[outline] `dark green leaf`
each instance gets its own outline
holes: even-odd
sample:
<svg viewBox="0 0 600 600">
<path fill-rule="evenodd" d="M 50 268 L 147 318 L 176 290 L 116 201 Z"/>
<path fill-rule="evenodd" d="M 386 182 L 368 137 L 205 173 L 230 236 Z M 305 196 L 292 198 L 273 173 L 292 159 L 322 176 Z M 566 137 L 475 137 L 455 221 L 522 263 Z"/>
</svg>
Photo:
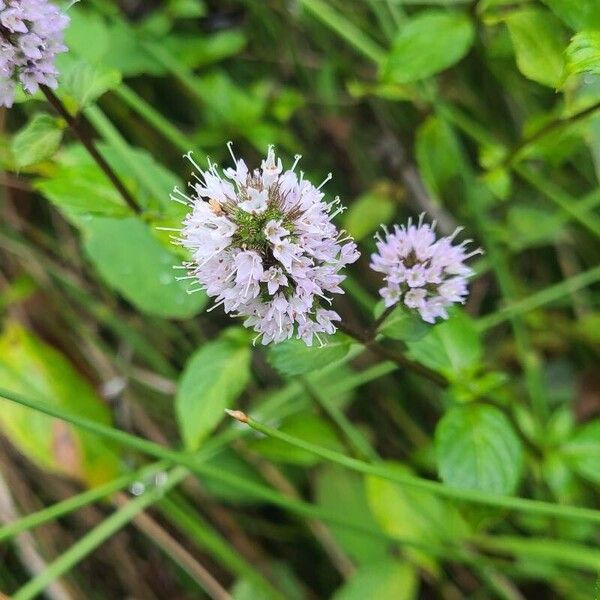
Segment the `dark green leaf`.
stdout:
<svg viewBox="0 0 600 600">
<path fill-rule="evenodd" d="M 270 346 L 268 354 L 268 361 L 281 373 L 289 376 L 300 375 L 323 368 L 345 357 L 351 347 L 351 340 L 344 335 L 339 333 L 333 336 L 322 336 L 326 345 L 322 347 L 315 345 L 309 347 L 301 340 L 294 339 Z"/>
<path fill-rule="evenodd" d="M 508 419 L 499 409 L 488 405 L 470 404 L 451 408 L 436 426 L 435 440 L 439 472 L 443 481 L 449 485 L 456 487 L 486 491 L 506 495 L 514 492 L 521 477 L 523 456 L 521 443 Z"/>
<path fill-rule="evenodd" d="M 441 372 L 453 380 L 468 376 L 477 368 L 482 357 L 483 351 L 477 330 L 472 320 L 463 312 L 457 310 L 450 316 L 449 320 L 439 323 L 432 327 L 427 335 L 417 341 L 408 341 L 407 345 L 413 358 L 430 368 Z"/>
<path fill-rule="evenodd" d="M 430 331 L 431 326 L 423 321 L 416 311 L 407 308 L 399 304 L 378 328 L 378 332 L 389 338 L 404 341 L 416 341 L 424 337 Z M 376 319 L 386 310 L 382 301 L 376 305 L 374 313 Z"/>
</svg>

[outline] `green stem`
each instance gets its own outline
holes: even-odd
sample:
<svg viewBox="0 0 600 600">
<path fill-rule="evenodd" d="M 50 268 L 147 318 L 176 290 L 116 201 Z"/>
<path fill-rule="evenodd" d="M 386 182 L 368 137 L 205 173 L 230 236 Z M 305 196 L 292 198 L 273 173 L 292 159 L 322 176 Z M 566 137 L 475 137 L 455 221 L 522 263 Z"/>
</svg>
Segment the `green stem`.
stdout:
<svg viewBox="0 0 600 600">
<path fill-rule="evenodd" d="M 188 152 L 195 144 L 184 134 L 141 96 L 130 87 L 124 83 L 114 90 L 114 93 L 141 117 L 167 140 L 171 142 L 173 146 L 184 152 Z M 206 160 L 205 154 L 196 148 L 195 152 L 201 160 Z"/>
<path fill-rule="evenodd" d="M 309 394 L 323 410 L 342 434 L 355 455 L 370 462 L 378 460 L 378 455 L 368 442 L 363 435 L 337 406 L 324 394 L 320 393 L 320 391 L 307 380 L 303 377 L 302 382 L 304 386 Z"/>
<path fill-rule="evenodd" d="M 555 564 L 573 567 L 590 571 L 594 573 L 600 572 L 600 551 L 596 548 L 588 547 L 559 540 L 547 539 L 531 539 L 509 536 L 479 536 L 472 540 L 480 548 L 488 551 L 524 557 L 528 559 L 537 559 L 550 562 Z"/>
<path fill-rule="evenodd" d="M 531 185 L 542 193 L 573 219 L 596 236 L 600 238 L 600 219 L 593 213 L 581 211 L 571 195 L 562 191 L 561 189 L 554 185 L 543 176 L 536 173 L 533 169 L 523 165 L 516 165 L 513 170 Z"/>
<path fill-rule="evenodd" d="M 580 273 L 553 286 L 548 287 L 528 297 L 516 302 L 510 304 L 504 308 L 494 313 L 479 319 L 476 324 L 481 331 L 485 331 L 502 323 L 514 316 L 521 315 L 561 299 L 571 293 L 595 283 L 600 280 L 600 265 L 582 273 Z"/>
<path fill-rule="evenodd" d="M 141 213 L 141 208 L 137 202 L 112 168 L 95 146 L 91 138 L 81 125 L 78 119 L 73 116 L 50 88 L 46 86 L 41 86 L 40 89 L 50 104 L 68 124 L 71 129 L 77 136 L 90 155 L 105 174 L 121 196 L 125 202 L 134 213 Z"/>
<path fill-rule="evenodd" d="M 22 532 L 42 525 L 50 521 L 61 517 L 108 496 L 124 488 L 135 481 L 145 478 L 159 471 L 164 470 L 166 463 L 160 462 L 122 476 L 105 484 L 72 497 L 31 514 L 25 516 L 0 528 L 0 543 Z"/>
<path fill-rule="evenodd" d="M 300 0 L 300 3 L 319 20 L 365 56 L 377 64 L 381 64 L 384 60 L 386 56 L 386 51 L 376 43 L 368 36 L 351 22 L 332 8 L 325 2 L 321 0 Z"/>
<path fill-rule="evenodd" d="M 168 497 L 164 497 L 158 504 L 163 509 L 166 517 L 183 533 L 191 539 L 200 547 L 208 551 L 226 567 L 238 576 L 250 580 L 271 598 L 282 600 L 285 599 L 278 590 L 231 548 L 223 540 L 202 517 L 199 513 L 195 512 L 191 516 L 190 511 L 184 509 L 180 503 Z"/>
<path fill-rule="evenodd" d="M 192 472 L 218 480 L 278 505 L 311 517 L 341 523 L 345 526 L 363 531 L 369 530 L 314 506 L 287 498 L 274 491 L 200 462 L 204 453 L 193 455 L 176 451 L 80 416 L 71 414 L 59 408 L 34 400 L 4 389 L 0 389 L 0 397 L 70 423 L 96 434 L 149 455 L 186 467 Z M 545 502 L 514 497 L 500 496 L 485 492 L 448 487 L 440 483 L 412 476 L 402 475 L 381 466 L 365 463 L 308 443 L 268 427 L 248 418 L 242 413 L 236 413 L 236 417 L 241 418 L 255 429 L 280 440 L 313 453 L 325 459 L 366 474 L 371 474 L 400 484 L 431 492 L 440 496 L 491 506 L 521 511 L 533 514 L 600 523 L 600 511 L 565 505 L 555 505 Z"/>
<path fill-rule="evenodd" d="M 170 473 L 164 485 L 150 490 L 143 495 L 132 500 L 116 511 L 73 545 L 43 571 L 18 590 L 12 597 L 13 600 L 31 600 L 39 594 L 52 582 L 66 573 L 104 542 L 132 520 L 142 511 L 160 499 L 164 494 L 166 490 L 183 480 L 187 475 L 187 471 L 183 469 L 178 469 Z"/>
<path fill-rule="evenodd" d="M 384 466 L 366 463 L 304 441 L 285 433 L 278 431 L 258 422 L 239 411 L 232 411 L 230 415 L 254 429 L 268 436 L 309 452 L 336 464 L 367 475 L 373 475 L 393 482 L 402 485 L 419 489 L 444 497 L 468 502 L 521 511 L 533 514 L 600 523 L 600 511 L 572 506 L 560 505 L 554 505 L 546 502 L 515 497 L 502 496 L 480 491 L 464 489 L 447 486 L 441 483 L 395 472 Z"/>
</svg>

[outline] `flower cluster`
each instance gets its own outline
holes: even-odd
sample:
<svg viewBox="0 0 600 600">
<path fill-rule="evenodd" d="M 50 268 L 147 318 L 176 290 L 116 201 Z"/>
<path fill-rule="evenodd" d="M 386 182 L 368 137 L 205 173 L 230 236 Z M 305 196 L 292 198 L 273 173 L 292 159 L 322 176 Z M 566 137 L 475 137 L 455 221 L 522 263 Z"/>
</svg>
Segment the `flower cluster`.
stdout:
<svg viewBox="0 0 600 600">
<path fill-rule="evenodd" d="M 14 101 L 16 83 L 20 82 L 27 93 L 35 93 L 42 84 L 55 89 L 57 72 L 54 64 L 56 54 L 67 50 L 63 42 L 63 32 L 70 19 L 57 7 L 46 0 L 0 0 L 0 106 L 11 107 Z"/>
<path fill-rule="evenodd" d="M 259 169 L 250 171 L 243 160 L 237 160 L 233 154 L 234 168 L 228 168 L 221 175 L 211 162 L 205 172 L 187 155 L 198 171 L 190 185 L 194 192 L 191 198 L 176 188 L 171 198 L 184 202 L 193 208 L 183 223 L 180 242 L 191 251 L 193 260 L 185 265 L 191 277 L 229 314 L 246 317 L 244 324 L 257 332 L 263 343 L 280 342 L 295 336 L 311 346 L 314 337 L 322 343 L 319 333 L 331 334 L 336 331 L 335 321 L 341 320 L 337 312 L 322 307 L 321 300 L 331 303 L 329 294 L 343 293 L 340 284 L 345 277 L 339 273 L 344 266 L 357 260 L 359 255 L 352 238 L 343 231 L 338 231 L 332 220 L 342 209 L 339 198 L 327 203 L 321 190 L 295 172 L 300 155 L 289 170 L 284 171 L 281 160 L 277 158 L 271 146 Z"/>
<path fill-rule="evenodd" d="M 448 319 L 447 308 L 454 303 L 464 303 L 467 295 L 467 278 L 472 274 L 472 270 L 464 264 L 465 259 L 482 252 L 480 248 L 467 253 L 466 247 L 471 240 L 467 240 L 458 245 L 451 243 L 462 228 L 457 228 L 452 235 L 436 239 L 435 230 L 435 222 L 431 225 L 423 223 L 423 214 L 415 226 L 410 218 L 407 226 L 394 226 L 393 233 L 386 230 L 383 240 L 380 234 L 376 235 L 378 252 L 371 256 L 371 269 L 385 274 L 386 286 L 379 290 L 387 308 L 401 301 L 410 309 L 416 309 L 424 321 L 434 323 L 437 318 Z"/>
</svg>

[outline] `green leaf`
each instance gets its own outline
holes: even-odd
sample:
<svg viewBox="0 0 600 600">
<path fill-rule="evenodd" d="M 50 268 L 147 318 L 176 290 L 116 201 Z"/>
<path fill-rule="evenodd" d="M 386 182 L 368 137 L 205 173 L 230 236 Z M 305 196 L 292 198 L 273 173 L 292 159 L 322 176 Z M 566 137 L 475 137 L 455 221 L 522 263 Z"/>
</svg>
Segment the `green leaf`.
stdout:
<svg viewBox="0 0 600 600">
<path fill-rule="evenodd" d="M 370 510 L 367 500 L 364 478 L 358 474 L 334 465 L 327 465 L 321 467 L 316 475 L 316 498 L 319 505 L 333 513 L 340 512 L 344 514 L 349 521 L 360 522 L 363 527 L 376 531 L 379 527 Z M 330 528 L 337 541 L 353 560 L 360 564 L 380 561 L 386 557 L 388 550 L 382 540 L 376 537 L 331 524 Z"/>
<path fill-rule="evenodd" d="M 458 178 L 461 171 L 461 150 L 454 133 L 445 121 L 435 116 L 431 116 L 417 129 L 415 144 L 415 153 L 419 171 L 430 194 L 436 198 L 442 198 L 450 183 Z"/>
<path fill-rule="evenodd" d="M 532 80 L 555 89 L 560 83 L 564 67 L 563 53 L 565 46 L 564 34 L 561 24 L 553 14 L 546 10 L 534 8 L 526 8 L 509 12 L 504 19 L 509 31 L 516 55 L 517 66 L 523 75 Z"/>
<path fill-rule="evenodd" d="M 69 12 L 70 22 L 65 31 L 65 41 L 70 53 L 74 54 L 84 59 L 91 64 L 95 64 L 101 61 L 111 45 L 111 37 L 103 17 L 96 13 L 84 10 L 78 7 L 73 7 Z"/>
<path fill-rule="evenodd" d="M 471 318 L 461 311 L 453 312 L 448 320 L 431 327 L 427 335 L 416 341 L 406 341 L 410 354 L 414 359 L 430 368 L 443 373 L 451 380 L 456 380 L 472 375 L 479 365 L 483 352 L 482 344 L 476 327 Z"/>
<path fill-rule="evenodd" d="M 398 305 L 379 327 L 378 332 L 389 338 L 404 341 L 416 341 L 424 337 L 430 331 L 431 326 L 424 322 L 416 312 L 401 305 Z M 376 319 L 386 310 L 382 300 L 375 307 L 374 315 Z"/>
<path fill-rule="evenodd" d="M 187 449 L 197 449 L 201 443 L 214 429 L 225 416 L 224 409 L 235 407 L 235 401 L 244 390 L 250 378 L 250 364 L 251 354 L 248 344 L 248 338 L 245 331 L 234 328 L 224 332 L 219 338 L 204 345 L 190 357 L 186 365 L 178 386 L 175 405 L 181 436 Z"/>
<path fill-rule="evenodd" d="M 93 65 L 81 60 L 71 61 L 61 70 L 61 85 L 60 90 L 61 94 L 66 95 L 75 102 L 77 108 L 80 109 L 90 104 L 99 98 L 106 92 L 117 87 L 121 82 L 121 76 L 120 72 L 114 69 L 110 69 L 102 65 Z"/>
<path fill-rule="evenodd" d="M 588 72 L 596 74 L 600 74 L 600 31 L 583 31 L 575 35 L 572 39 L 566 51 L 567 62 L 566 65 L 566 71 L 570 75 Z"/>
<path fill-rule="evenodd" d="M 357 570 L 344 585 L 334 593 L 331 600 L 382 600 L 386 599 L 401 600 L 415 600 L 418 596 L 419 578 L 415 567 L 409 563 L 398 559 L 389 558 L 373 564 L 365 565 Z"/>
<path fill-rule="evenodd" d="M 177 56 L 185 66 L 191 69 L 197 69 L 219 61 L 236 54 L 241 51 L 246 43 L 246 38 L 242 32 L 234 30 L 226 30 L 209 36 L 183 35 L 168 37 L 162 44 L 164 48 L 168 50 L 172 56 Z"/>
<path fill-rule="evenodd" d="M 451 486 L 468 489 L 473 489 L 501 494 L 510 494 L 515 491 L 522 472 L 523 453 L 521 443 L 508 419 L 499 409 L 488 405 L 470 404 L 451 408 L 438 423 L 435 434 L 435 442 L 440 476 L 444 482 Z"/>
<path fill-rule="evenodd" d="M 305 441 L 339 452 L 345 452 L 344 448 L 340 441 L 336 432 L 329 423 L 316 415 L 308 414 L 302 414 L 286 419 L 278 429 L 282 432 L 293 436 Z M 288 464 L 293 464 L 308 467 L 323 461 L 313 453 L 303 449 L 291 446 L 283 441 L 273 438 L 267 437 L 254 441 L 250 445 L 252 450 L 273 461 Z"/>
<path fill-rule="evenodd" d="M 187 283 L 177 281 L 174 267 L 180 263 L 176 256 L 162 245 L 154 236 L 146 224 L 134 217 L 120 219 L 105 217 L 90 217 L 80 222 L 84 235 L 84 247 L 86 254 L 106 283 L 115 289 L 142 312 L 165 318 L 189 318 L 198 313 L 206 303 L 206 295 L 202 292 L 187 294 Z"/>
<path fill-rule="evenodd" d="M 17 449 L 42 468 L 72 477 L 93 486 L 109 481 L 120 473 L 120 460 L 112 448 L 101 438 L 58 420 L 11 402 L 1 401 L 0 427 Z M 86 380 L 82 378 L 65 357 L 17 324 L 8 324 L 0 338 L 0 387 L 40 399 L 47 403 L 104 424 L 111 424 L 110 412 Z"/>
<path fill-rule="evenodd" d="M 80 166 L 60 166 L 52 174 L 50 178 L 39 180 L 35 183 L 35 187 L 58 208 L 62 210 L 67 217 L 88 214 L 95 214 L 107 216 L 126 216 L 131 212 L 119 194 L 103 172 L 96 165 L 84 165 Z"/>
<path fill-rule="evenodd" d="M 385 80 L 397 83 L 407 83 L 424 79 L 448 68 L 460 61 L 470 49 L 474 38 L 474 27 L 468 16 L 459 12 L 436 10 L 426 10 L 409 19 L 404 20 L 400 30 L 393 43 L 391 51 L 382 67 L 382 75 Z"/>
<path fill-rule="evenodd" d="M 367 476 L 366 484 L 368 503 L 378 524 L 385 532 L 401 541 L 409 541 L 421 545 L 422 549 L 405 546 L 407 555 L 429 570 L 433 567 L 431 555 L 425 551 L 427 547 L 438 547 L 443 544 L 452 543 L 465 537 L 468 532 L 468 528 L 457 509 L 451 504 L 427 492 L 400 485 L 372 476 Z M 404 475 L 412 472 L 406 467 L 396 463 L 390 463 L 390 467 L 396 469 Z"/>
<path fill-rule="evenodd" d="M 562 20 L 575 31 L 580 31 L 586 29 L 600 29 L 600 4 L 595 0 L 543 0 L 544 3 Z"/>
<path fill-rule="evenodd" d="M 384 188 L 380 187 L 364 194 L 352 202 L 344 218 L 344 228 L 358 241 L 363 239 L 374 232 L 380 225 L 389 223 L 395 212 L 395 206 L 393 201 L 390 197 L 389 193 L 386 194 Z"/>
<path fill-rule="evenodd" d="M 321 347 L 314 345 L 309 347 L 301 340 L 294 339 L 273 345 L 269 348 L 268 357 L 270 364 L 283 374 L 289 376 L 301 375 L 318 370 L 344 358 L 351 347 L 351 340 L 345 335 L 339 333 L 333 336 L 322 336 L 326 346 Z"/>
<path fill-rule="evenodd" d="M 34 116 L 25 127 L 18 132 L 12 141 L 11 150 L 14 156 L 15 164 L 18 168 L 22 168 L 39 163 L 52 157 L 59 147 L 63 133 L 63 128 L 58 120 L 46 114 L 40 113 Z"/>
<path fill-rule="evenodd" d="M 596 419 L 580 427 L 569 441 L 562 449 L 564 455 L 573 469 L 581 476 L 595 483 L 600 484 L 600 419 Z"/>
</svg>

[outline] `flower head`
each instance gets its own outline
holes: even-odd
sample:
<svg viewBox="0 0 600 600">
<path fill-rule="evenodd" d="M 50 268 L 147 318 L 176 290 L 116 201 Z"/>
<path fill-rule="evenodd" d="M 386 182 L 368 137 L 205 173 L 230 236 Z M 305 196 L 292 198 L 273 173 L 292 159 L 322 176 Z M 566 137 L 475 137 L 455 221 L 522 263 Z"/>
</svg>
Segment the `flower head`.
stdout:
<svg viewBox="0 0 600 600">
<path fill-rule="evenodd" d="M 54 88 L 58 85 L 56 79 L 58 73 L 54 65 L 56 55 L 67 50 L 63 42 L 63 32 L 70 20 L 58 7 L 46 0 L 0 0 L 0 106 L 11 107 L 14 101 L 16 84 L 20 83 L 27 93 L 35 93 L 41 84 Z"/>
<path fill-rule="evenodd" d="M 322 308 L 322 301 L 331 302 L 330 294 L 343 293 L 340 284 L 345 278 L 340 272 L 344 266 L 357 260 L 360 256 L 352 239 L 345 231 L 338 231 L 332 220 L 343 208 L 337 198 L 327 204 L 320 189 L 294 172 L 300 155 L 290 169 L 284 171 L 281 159 L 276 158 L 273 148 L 269 147 L 266 159 L 262 161 L 261 168 L 250 171 L 243 160 L 237 160 L 233 154 L 234 168 L 228 168 L 221 174 L 210 161 L 208 170 L 203 170 L 195 164 L 191 155 L 187 155 L 197 170 L 190 185 L 193 191 L 190 197 L 176 189 L 171 197 L 192 207 L 182 226 L 180 242 L 192 252 L 192 261 L 186 264 L 191 277 L 229 314 L 246 317 L 244 324 L 257 332 L 263 344 L 282 341 L 295 336 L 309 345 L 323 333 L 331 334 L 337 330 L 333 322 L 341 320 L 337 312 Z"/>
<path fill-rule="evenodd" d="M 465 248 L 471 240 L 467 240 L 458 245 L 453 244 L 453 240 L 462 229 L 458 227 L 452 235 L 437 239 L 435 233 L 435 222 L 431 225 L 423 223 L 424 213 L 415 226 L 410 218 L 406 226 L 394 226 L 393 232 L 389 232 L 385 228 L 385 236 L 376 235 L 378 252 L 371 256 L 371 269 L 385 274 L 386 286 L 379 290 L 387 308 L 402 301 L 406 307 L 417 310 L 425 322 L 434 323 L 437 318 L 448 319 L 447 308 L 454 303 L 463 303 L 468 295 L 467 278 L 472 274 L 472 270 L 464 264 L 464 260 L 482 252 L 480 248 L 469 252 Z"/>
</svg>

